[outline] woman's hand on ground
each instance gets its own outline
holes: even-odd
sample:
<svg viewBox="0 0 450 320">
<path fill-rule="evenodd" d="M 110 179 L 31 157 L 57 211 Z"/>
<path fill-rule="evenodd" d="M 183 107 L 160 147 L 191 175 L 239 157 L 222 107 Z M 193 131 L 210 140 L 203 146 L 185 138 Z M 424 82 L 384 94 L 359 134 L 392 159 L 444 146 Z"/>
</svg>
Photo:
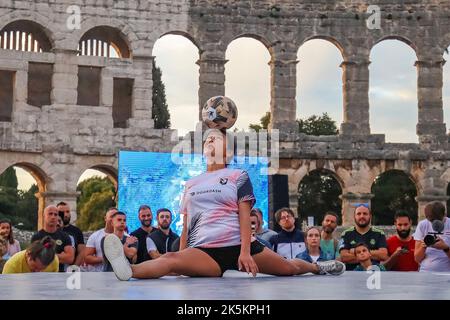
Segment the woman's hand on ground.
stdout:
<svg viewBox="0 0 450 320">
<path fill-rule="evenodd" d="M 259 270 L 257 265 L 254 260 L 250 254 L 243 254 L 241 253 L 238 260 L 238 267 L 240 271 L 244 271 L 248 273 L 253 273 L 251 274 L 255 277 Z"/>
</svg>

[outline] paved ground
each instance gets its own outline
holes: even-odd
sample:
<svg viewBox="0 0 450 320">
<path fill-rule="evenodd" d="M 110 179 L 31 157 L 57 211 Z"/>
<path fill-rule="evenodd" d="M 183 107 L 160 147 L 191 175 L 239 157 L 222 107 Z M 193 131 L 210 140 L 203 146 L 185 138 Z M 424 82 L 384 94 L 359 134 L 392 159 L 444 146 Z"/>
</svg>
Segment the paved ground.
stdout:
<svg viewBox="0 0 450 320">
<path fill-rule="evenodd" d="M 368 274 L 364 272 L 347 272 L 340 277 L 307 275 L 294 277 L 276 277 L 260 275 L 256 278 L 251 278 L 244 274 L 233 271 L 225 273 L 224 278 L 202 278 L 170 277 L 154 280 L 133 280 L 126 282 L 117 281 L 113 273 L 81 273 L 81 290 L 67 290 L 67 281 L 70 274 L 48 274 L 42 273 L 10 275 L 0 275 L 0 300 L 17 299 L 83 299 L 94 300 L 98 299 L 155 300 L 164 299 L 187 300 L 241 300 L 245 299 L 258 300 L 281 300 L 330 299 L 368 299 L 372 300 L 383 299 L 430 299 L 435 300 L 450 299 L 450 273 L 406 273 L 388 272 L 380 273 L 380 289 L 368 290 L 366 281 L 371 280 L 372 286 L 376 286 L 376 281 Z"/>
</svg>

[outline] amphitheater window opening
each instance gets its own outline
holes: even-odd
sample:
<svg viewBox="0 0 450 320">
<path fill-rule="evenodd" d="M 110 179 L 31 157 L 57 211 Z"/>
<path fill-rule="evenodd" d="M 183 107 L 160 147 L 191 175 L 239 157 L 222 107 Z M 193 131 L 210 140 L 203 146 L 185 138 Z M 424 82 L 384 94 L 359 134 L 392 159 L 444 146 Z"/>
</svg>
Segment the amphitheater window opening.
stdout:
<svg viewBox="0 0 450 320">
<path fill-rule="evenodd" d="M 81 39 L 78 46 L 78 56 L 93 56 L 111 58 L 131 58 L 131 52 L 127 43 L 120 31 L 114 28 L 105 26 L 100 26 L 92 29 L 85 33 Z"/>
<path fill-rule="evenodd" d="M 28 88 L 27 103 L 32 106 L 41 107 L 45 105 L 51 105 L 52 76 L 53 72 L 53 64 L 39 63 L 29 62 L 28 67 Z"/>
<path fill-rule="evenodd" d="M 0 31 L 0 49 L 40 53 L 45 52 L 50 52 L 53 46 L 41 26 L 35 22 L 20 20 L 21 21 L 16 21 L 9 24 Z"/>
<path fill-rule="evenodd" d="M 98 67 L 84 66 L 78 66 L 78 82 L 77 93 L 78 91 L 77 105 L 90 106 L 99 106 L 100 102 L 100 93 L 101 73 L 102 69 Z"/>
<path fill-rule="evenodd" d="M 186 36 L 171 34 L 163 36 L 157 40 L 154 46 L 152 54 L 155 58 L 153 72 L 153 107 L 152 114 L 155 121 L 155 128 L 168 128 L 177 129 L 178 135 L 183 136 L 189 132 L 194 131 L 196 126 L 199 121 L 199 104 L 198 100 L 199 92 L 199 65 L 197 64 L 199 57 L 199 48 L 190 40 Z"/>
<path fill-rule="evenodd" d="M 398 170 L 390 170 L 380 175 L 374 180 L 371 190 L 374 197 L 371 201 L 372 215 L 372 224 L 377 225 L 393 225 L 395 213 L 398 211 L 403 211 L 408 213 L 411 217 L 414 225 L 417 225 L 418 213 L 418 205 L 415 199 L 417 195 L 417 187 L 410 177 L 405 172 Z"/>
<path fill-rule="evenodd" d="M 104 228 L 104 216 L 108 208 L 117 206 L 117 174 L 114 169 L 107 167 L 103 168 L 97 169 L 89 169 L 83 172 L 78 181 L 77 186 L 77 191 L 79 195 L 77 199 L 77 226 L 83 231 L 92 231 Z"/>
<path fill-rule="evenodd" d="M 309 224 L 317 225 L 321 225 L 325 213 L 330 211 L 335 213 L 339 216 L 338 225 L 342 224 L 341 212 L 342 210 L 342 201 L 340 198 L 342 191 L 341 185 L 332 172 L 325 170 L 314 170 L 304 177 L 299 184 L 298 191 L 299 196 L 298 201 L 298 212 L 299 220 L 304 221 Z"/>
<path fill-rule="evenodd" d="M 417 108 L 418 104 L 417 95 L 417 72 L 414 65 L 417 58 L 413 49 L 402 41 L 396 40 L 384 40 L 378 44 L 372 49 L 370 58 L 371 62 L 369 67 L 370 71 L 370 86 L 369 90 L 370 112 L 370 123 L 372 132 L 385 134 L 386 142 L 413 143 L 418 143 L 418 138 L 416 132 L 416 126 L 418 122 L 418 115 Z"/>
<path fill-rule="evenodd" d="M 297 70 L 297 82 L 296 113 L 299 120 L 299 130 L 303 133 L 311 135 L 337 135 L 340 124 L 343 122 L 343 95 L 342 70 L 340 66 L 343 60 L 343 57 L 338 47 L 329 40 L 317 39 L 312 39 L 303 44 L 299 49 L 297 55 L 298 59 Z"/>
<path fill-rule="evenodd" d="M 12 118 L 13 107 L 14 99 L 14 93 L 15 71 L 10 71 L 0 70 L 0 122 L 11 122 Z"/>
<path fill-rule="evenodd" d="M 128 127 L 128 121 L 132 116 L 132 98 L 134 81 L 133 79 L 119 78 L 114 78 L 113 83 L 113 110 L 112 112 L 114 128 L 124 128 Z"/>
<path fill-rule="evenodd" d="M 29 169 L 17 166 L 11 166 L 2 173 L 0 175 L 0 219 L 6 219 L 11 221 L 12 225 L 18 229 L 32 231 L 36 231 L 38 227 L 39 205 L 39 201 L 35 194 L 41 191 L 39 185 L 41 184 Z"/>
<path fill-rule="evenodd" d="M 270 117 L 271 90 L 271 70 L 268 64 L 271 60 L 271 54 L 264 44 L 260 41 L 250 37 L 240 37 L 229 44 L 226 51 L 226 60 L 228 61 L 225 66 L 225 94 L 235 102 L 238 109 L 238 118 L 232 130 L 237 131 L 247 131 L 250 129 L 265 128 L 269 125 Z"/>
</svg>

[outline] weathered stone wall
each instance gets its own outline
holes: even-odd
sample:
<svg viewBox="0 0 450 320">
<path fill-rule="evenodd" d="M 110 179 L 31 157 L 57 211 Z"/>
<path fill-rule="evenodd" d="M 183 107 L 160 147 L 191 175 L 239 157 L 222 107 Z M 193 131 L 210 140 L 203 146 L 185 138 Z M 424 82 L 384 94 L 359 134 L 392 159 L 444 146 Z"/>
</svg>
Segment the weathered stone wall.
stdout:
<svg viewBox="0 0 450 320">
<path fill-rule="evenodd" d="M 30 171 L 38 180 L 41 213 L 44 205 L 61 200 L 68 201 L 75 213 L 76 197 L 76 182 L 83 171 L 89 168 L 96 168 L 104 171 L 113 177 L 117 175 L 117 151 L 122 150 L 169 151 L 177 141 L 172 130 L 155 130 L 151 113 L 153 45 L 164 34 L 181 34 L 190 39 L 199 49 L 199 107 L 209 97 L 225 92 L 225 54 L 227 46 L 238 37 L 252 37 L 262 42 L 271 53 L 271 128 L 281 129 L 281 173 L 289 174 L 291 205 L 296 207 L 298 184 L 303 176 L 316 168 L 326 168 L 335 173 L 343 187 L 344 221 L 348 224 L 351 202 L 371 199 L 370 188 L 375 176 L 390 169 L 400 169 L 409 174 L 417 184 L 420 213 L 428 200 L 446 201 L 446 186 L 450 180 L 449 164 L 450 156 L 446 126 L 443 122 L 442 79 L 443 53 L 450 44 L 450 2 L 435 0 L 372 0 L 369 5 L 379 5 L 381 12 L 381 29 L 371 31 L 366 25 L 368 2 L 355 0 L 226 1 L 188 0 L 167 1 L 161 0 L 118 1 L 106 0 L 46 0 L 20 1 L 0 0 L 0 30 L 11 23 L 20 20 L 32 21 L 40 25 L 52 45 L 51 52 L 35 53 L 0 49 L 0 70 L 15 71 L 13 112 L 11 122 L 0 122 L 0 172 L 12 165 L 19 165 Z M 383 135 L 371 135 L 368 98 L 370 53 L 372 47 L 384 39 L 398 39 L 412 47 L 417 54 L 418 128 L 419 144 L 386 144 Z M 343 58 L 343 118 L 339 137 L 309 137 L 296 133 L 296 78 L 297 50 L 306 41 L 319 38 L 327 40 L 338 46 Z M 117 29 L 129 47 L 131 57 L 116 59 L 78 55 L 78 44 L 85 33 L 97 26 L 107 26 Z M 48 63 L 53 65 L 51 104 L 39 108 L 27 104 L 28 62 Z M 114 128 L 112 117 L 113 77 L 134 79 L 131 115 L 126 128 Z M 100 106 L 77 106 L 78 66 L 101 67 Z M 70 30 L 66 24 L 70 16 L 66 8 L 77 4 L 81 9 L 81 30 Z"/>
</svg>

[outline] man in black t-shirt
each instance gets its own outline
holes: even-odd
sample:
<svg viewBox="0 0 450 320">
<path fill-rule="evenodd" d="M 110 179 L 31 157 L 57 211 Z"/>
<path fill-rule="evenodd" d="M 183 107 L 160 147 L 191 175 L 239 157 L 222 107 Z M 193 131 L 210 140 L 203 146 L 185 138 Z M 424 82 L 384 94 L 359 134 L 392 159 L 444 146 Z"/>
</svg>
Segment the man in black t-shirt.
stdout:
<svg viewBox="0 0 450 320">
<path fill-rule="evenodd" d="M 377 264 L 388 259 L 388 255 L 386 239 L 383 231 L 371 226 L 371 213 L 367 205 L 361 204 L 356 207 L 354 215 L 355 222 L 355 226 L 349 228 L 342 233 L 339 246 L 341 261 L 346 263 L 346 270 L 353 270 L 358 264 L 355 253 L 355 246 L 359 243 L 364 243 L 369 247 L 372 258 L 372 264 Z"/>
<path fill-rule="evenodd" d="M 149 206 L 145 205 L 140 205 L 138 212 L 138 216 L 141 223 L 141 227 L 131 233 L 131 235 L 137 238 L 139 243 L 138 250 L 137 259 L 136 263 L 138 264 L 151 259 L 151 257 L 149 256 L 146 244 L 147 237 L 153 232 L 154 232 L 158 229 L 152 227 L 152 212 Z"/>
<path fill-rule="evenodd" d="M 66 233 L 57 229 L 58 210 L 56 206 L 51 205 L 44 209 L 44 228 L 39 231 L 32 236 L 31 242 L 35 241 L 40 240 L 46 236 L 50 236 L 56 243 L 56 253 L 58 257 L 59 261 L 59 272 L 64 272 L 64 264 L 72 265 L 74 261 L 75 255 L 70 238 Z"/>
<path fill-rule="evenodd" d="M 79 228 L 70 224 L 71 214 L 69 205 L 64 202 L 59 202 L 57 206 L 59 213 L 62 217 L 64 225 L 62 230 L 72 237 L 74 241 L 75 253 L 75 260 L 74 264 L 78 266 L 82 265 L 84 261 L 84 253 L 85 245 L 84 238 L 83 234 Z"/>
</svg>

